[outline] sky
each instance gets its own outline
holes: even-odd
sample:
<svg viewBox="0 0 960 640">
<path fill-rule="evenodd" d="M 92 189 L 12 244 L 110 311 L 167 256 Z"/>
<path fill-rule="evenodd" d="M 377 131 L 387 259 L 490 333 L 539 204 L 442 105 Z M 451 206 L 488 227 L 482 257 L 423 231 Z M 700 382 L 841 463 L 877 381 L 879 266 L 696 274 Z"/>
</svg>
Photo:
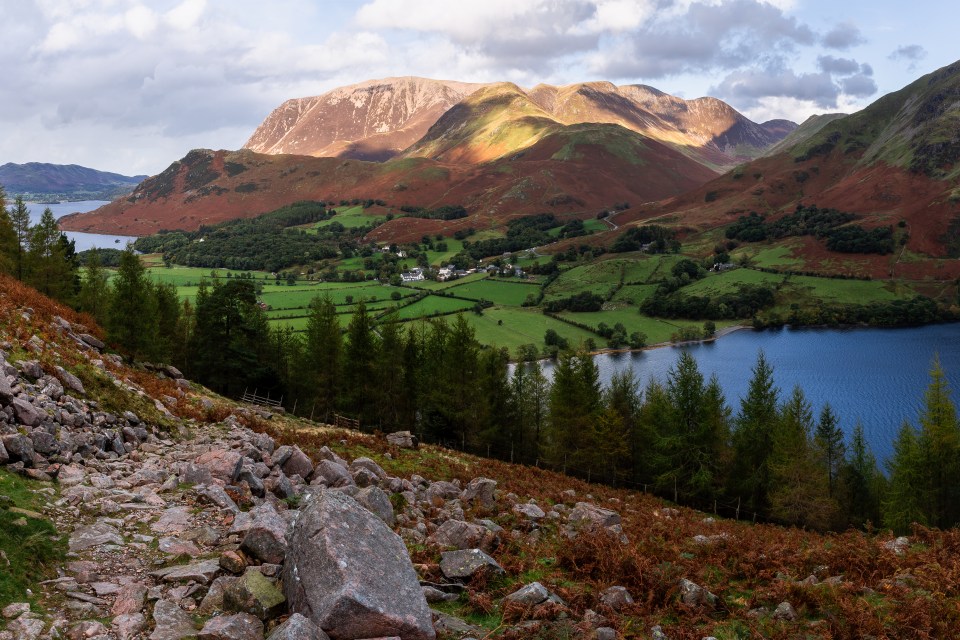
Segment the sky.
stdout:
<svg viewBox="0 0 960 640">
<path fill-rule="evenodd" d="M 0 162 L 76 164 L 129 175 L 158 173 L 193 148 L 239 149 L 262 120 L 286 99 L 317 95 L 336 87 L 376 78 L 407 75 L 478 82 L 511 81 L 523 87 L 607 79 L 617 84 L 646 84 L 687 99 L 708 95 L 724 100 L 757 122 L 783 117 L 799 122 L 816 113 L 852 112 L 957 58 L 955 28 L 956 4 L 947 0 L 506 0 L 1 0 L 0 74 L 4 88 L 0 103 Z"/>
</svg>

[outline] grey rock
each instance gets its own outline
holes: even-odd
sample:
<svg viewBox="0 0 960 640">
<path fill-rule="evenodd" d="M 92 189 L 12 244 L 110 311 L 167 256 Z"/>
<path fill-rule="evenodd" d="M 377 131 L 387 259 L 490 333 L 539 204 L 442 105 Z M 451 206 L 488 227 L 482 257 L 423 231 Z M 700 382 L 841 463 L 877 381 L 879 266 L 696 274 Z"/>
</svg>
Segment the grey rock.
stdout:
<svg viewBox="0 0 960 640">
<path fill-rule="evenodd" d="M 57 378 L 63 383 L 64 387 L 68 388 L 72 391 L 85 396 L 85 390 L 81 380 L 76 376 L 60 366 L 56 366 L 56 372 Z"/>
<path fill-rule="evenodd" d="M 4 406 L 8 405 L 12 401 L 15 395 L 1 368 L 0 370 L 0 403 Z"/>
<path fill-rule="evenodd" d="M 31 434 L 30 438 L 32 443 L 33 449 L 38 453 L 46 457 L 60 452 L 60 447 L 56 438 L 50 433 L 41 429 L 35 429 Z"/>
<path fill-rule="evenodd" d="M 268 640 L 329 640 L 329 636 L 308 618 L 299 613 L 293 613 L 285 622 L 277 627 L 269 637 Z"/>
<path fill-rule="evenodd" d="M 375 486 L 379 484 L 380 478 L 373 472 L 368 469 L 361 467 L 351 470 L 351 472 L 355 486 L 362 487 Z"/>
<path fill-rule="evenodd" d="M 346 467 L 336 462 L 329 460 L 320 460 L 314 470 L 313 484 L 323 484 L 329 487 L 338 488 L 353 485 L 355 484 L 354 478 Z"/>
<path fill-rule="evenodd" d="M 351 473 L 355 473 L 360 469 L 366 469 L 376 476 L 378 481 L 386 478 L 387 474 L 378 463 L 367 457 L 357 457 L 350 465 L 350 469 Z"/>
<path fill-rule="evenodd" d="M 288 522 L 268 503 L 251 511 L 253 520 L 241 544 L 241 549 L 251 556 L 265 562 L 277 564 L 282 563 L 287 553 L 287 543 L 286 538 L 289 527 Z"/>
<path fill-rule="evenodd" d="M 197 611 L 203 615 L 208 615 L 224 610 L 224 597 L 227 589 L 239 579 L 237 577 L 227 576 L 222 576 L 215 579 L 211 584 L 207 592 L 203 598 Z"/>
<path fill-rule="evenodd" d="M 447 637 L 451 636 L 467 640 L 467 637 L 481 637 L 487 635 L 483 629 L 470 625 L 459 618 L 434 610 L 433 609 L 434 622 L 434 626 L 437 631 Z"/>
<path fill-rule="evenodd" d="M 180 379 L 184 378 L 183 373 L 178 369 L 172 365 L 163 365 L 162 370 L 165 374 L 174 379 Z"/>
<path fill-rule="evenodd" d="M 608 607 L 617 612 L 621 611 L 625 606 L 633 604 L 634 600 L 628 590 L 622 586 L 612 586 L 600 593 L 600 601 Z"/>
<path fill-rule="evenodd" d="M 496 505 L 495 494 L 495 490 L 498 483 L 494 480 L 483 477 L 479 477 L 471 480 L 464 489 L 462 495 L 463 499 L 469 502 L 477 503 L 490 509 Z"/>
<path fill-rule="evenodd" d="M 44 374 L 43 370 L 39 362 L 35 360 L 29 360 L 25 361 L 17 361 L 16 365 L 20 368 L 21 372 L 26 376 L 35 380 L 40 379 Z"/>
<path fill-rule="evenodd" d="M 149 636 L 149 640 L 182 640 L 183 638 L 196 637 L 198 633 L 191 616 L 174 602 L 169 600 L 162 599 L 157 601 L 154 607 L 153 617 L 155 622 L 155 631 Z"/>
<path fill-rule="evenodd" d="M 384 491 L 375 486 L 371 486 L 358 490 L 353 496 L 357 501 L 373 513 L 382 519 L 388 526 L 393 527 L 396 521 L 392 505 L 389 498 Z"/>
<path fill-rule="evenodd" d="M 223 609 L 251 614 L 264 621 L 275 618 L 285 611 L 286 599 L 278 588 L 255 567 L 248 567 L 242 576 L 226 584 L 223 593 Z"/>
<path fill-rule="evenodd" d="M 533 606 L 544 602 L 550 597 L 551 593 L 540 582 L 533 582 L 504 597 L 504 601 L 527 606 Z"/>
<path fill-rule="evenodd" d="M 94 336 L 84 333 L 78 336 L 83 342 L 92 347 L 98 350 L 102 350 L 106 347 L 105 343 Z"/>
<path fill-rule="evenodd" d="M 235 451 L 224 449 L 213 449 L 201 455 L 195 460 L 196 464 L 206 467 L 210 472 L 213 478 L 220 483 L 225 484 L 232 483 L 242 463 L 242 456 Z"/>
<path fill-rule="evenodd" d="M 142 611 L 145 601 L 147 593 L 147 587 L 139 583 L 132 583 L 122 586 L 117 594 L 111 610 L 112 615 L 116 616 L 132 614 Z"/>
<path fill-rule="evenodd" d="M 454 579 L 466 579 L 471 577 L 482 570 L 488 570 L 498 574 L 505 573 L 503 569 L 491 556 L 479 549 L 471 549 L 443 552 L 441 556 L 440 569 L 447 578 Z"/>
<path fill-rule="evenodd" d="M 200 495 L 204 497 L 217 506 L 232 513 L 237 514 L 240 512 L 240 508 L 221 486 L 214 483 L 195 486 L 195 491 Z"/>
<path fill-rule="evenodd" d="M 594 633 L 595 640 L 616 640 L 617 636 L 616 632 L 613 628 L 609 627 L 598 627 Z"/>
<path fill-rule="evenodd" d="M 421 589 L 427 602 L 431 604 L 435 603 L 446 602 L 457 600 L 459 596 L 453 593 L 448 593 L 434 587 L 426 585 L 428 586 L 422 586 Z"/>
<path fill-rule="evenodd" d="M 16 419 L 25 426 L 34 427 L 39 425 L 42 419 L 40 411 L 32 404 L 28 401 L 19 397 L 13 399 L 11 403 Z"/>
<path fill-rule="evenodd" d="M 314 466 L 309 457 L 296 446 L 294 446 L 291 451 L 288 459 L 283 463 L 282 468 L 283 472 L 289 476 L 298 475 L 306 481 L 314 471 Z"/>
<path fill-rule="evenodd" d="M 37 640 L 43 632 L 45 625 L 43 621 L 29 616 L 21 616 L 7 624 L 7 631 L 11 632 L 16 640 Z"/>
<path fill-rule="evenodd" d="M 687 579 L 681 579 L 679 582 L 680 593 L 683 604 L 693 607 L 703 606 L 714 608 L 717 604 L 718 600 L 717 596 L 700 586 Z"/>
<path fill-rule="evenodd" d="M 587 502 L 579 502 L 569 514 L 567 519 L 568 523 L 576 527 L 591 527 L 596 526 L 604 528 L 608 528 L 621 524 L 621 519 L 618 513 L 611 510 L 602 508 Z"/>
<path fill-rule="evenodd" d="M 346 468 L 349 466 L 346 461 L 326 446 L 323 446 L 317 453 L 318 460 L 328 460 L 336 463 Z"/>
<path fill-rule="evenodd" d="M 207 467 L 198 464 L 188 463 L 182 466 L 178 475 L 179 481 L 185 484 L 204 485 L 211 485 L 216 484 L 210 471 Z"/>
<path fill-rule="evenodd" d="M 30 612 L 31 607 L 29 602 L 19 602 L 17 603 L 12 603 L 4 607 L 0 613 L 6 619 L 13 619 Z"/>
<path fill-rule="evenodd" d="M 454 519 L 450 519 L 441 524 L 427 540 L 431 544 L 440 547 L 451 547 L 459 550 L 475 548 L 489 548 L 495 536 L 484 526 Z"/>
<path fill-rule="evenodd" d="M 772 617 L 777 620 L 793 621 L 797 619 L 798 615 L 795 609 L 790 602 L 784 601 L 779 604 L 774 611 Z"/>
<path fill-rule="evenodd" d="M 0 440 L 0 464 L 5 464 L 11 459 L 6 449 L 3 444 L 2 440 Z"/>
<path fill-rule="evenodd" d="M 157 521 L 151 525 L 152 532 L 166 534 L 174 534 L 181 533 L 190 529 L 193 525 L 193 515 L 187 507 L 173 507 L 166 510 Z"/>
<path fill-rule="evenodd" d="M 537 505 L 530 503 L 521 503 L 513 506 L 513 512 L 535 521 L 542 519 L 546 516 L 546 513 Z"/>
<path fill-rule="evenodd" d="M 114 617 L 111 623 L 114 632 L 119 640 L 132 640 L 139 637 L 146 625 L 146 619 L 142 613 L 136 612 L 137 613 L 124 614 Z"/>
<path fill-rule="evenodd" d="M 20 433 L 12 433 L 0 437 L 0 441 L 5 447 L 12 459 L 23 461 L 28 463 L 33 460 L 34 452 L 31 439 L 27 436 Z M 18 397 L 15 402 L 21 401 Z"/>
<path fill-rule="evenodd" d="M 461 491 L 459 487 L 451 482 L 441 481 L 437 481 L 430 484 L 425 493 L 425 497 L 429 502 L 436 498 L 444 501 L 456 498 L 460 495 Z"/>
<path fill-rule="evenodd" d="M 176 566 L 164 568 L 150 573 L 151 576 L 163 582 L 186 582 L 191 581 L 203 584 L 209 584 L 221 569 L 217 559 L 212 559 L 186 565 Z"/>
<path fill-rule="evenodd" d="M 669 640 L 668 636 L 664 633 L 659 625 L 656 625 L 651 628 L 651 640 Z"/>
<path fill-rule="evenodd" d="M 304 613 L 334 638 L 370 638 L 378 636 L 399 636 L 407 640 L 433 640 L 435 635 L 429 610 L 404 544 L 382 521 L 351 498 L 338 491 L 323 491 L 302 510 L 291 535 L 289 552 L 284 567 L 284 589 L 292 612 Z"/>
<path fill-rule="evenodd" d="M 386 435 L 386 439 L 388 443 L 399 448 L 416 449 L 417 447 L 417 438 L 409 431 L 398 431 Z"/>
<path fill-rule="evenodd" d="M 70 551 L 75 552 L 81 551 L 107 544 L 123 545 L 124 541 L 118 530 L 108 523 L 100 521 L 90 525 L 83 526 L 75 530 L 69 540 L 69 547 Z"/>
<path fill-rule="evenodd" d="M 200 632 L 198 637 L 202 640 L 264 640 L 264 627 L 262 621 L 254 616 L 244 613 L 234 615 L 214 617 L 207 621 Z"/>
</svg>

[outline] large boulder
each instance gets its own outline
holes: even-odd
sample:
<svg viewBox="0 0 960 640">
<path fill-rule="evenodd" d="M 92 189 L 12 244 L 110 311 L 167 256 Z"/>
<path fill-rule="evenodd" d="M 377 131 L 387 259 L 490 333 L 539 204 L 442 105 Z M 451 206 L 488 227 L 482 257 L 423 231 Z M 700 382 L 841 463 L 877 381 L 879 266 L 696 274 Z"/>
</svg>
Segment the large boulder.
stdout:
<svg viewBox="0 0 960 640">
<path fill-rule="evenodd" d="M 313 473 L 314 466 L 310 458 L 295 445 L 291 450 L 290 455 L 282 465 L 283 472 L 288 476 L 298 475 L 305 480 Z"/>
<path fill-rule="evenodd" d="M 40 411 L 26 399 L 18 397 L 13 399 L 11 403 L 16 417 L 19 422 L 25 426 L 34 427 L 40 424 L 42 419 Z"/>
<path fill-rule="evenodd" d="M 207 468 L 214 479 L 222 484 L 231 484 L 242 463 L 242 458 L 240 454 L 235 451 L 222 449 L 214 449 L 200 455 L 195 461 L 196 464 Z"/>
<path fill-rule="evenodd" d="M 398 636 L 404 640 L 433 640 L 435 636 L 431 615 L 406 549 L 400 537 L 390 531 L 383 521 L 343 492 L 326 490 L 315 497 L 302 511 L 293 529 L 284 569 L 284 590 L 292 612 L 305 615 L 336 640 L 347 640 L 385 636 Z"/>
<path fill-rule="evenodd" d="M 323 459 L 317 465 L 314 471 L 314 477 L 311 484 L 317 485 L 321 484 L 330 487 L 341 488 L 339 487 L 351 486 L 355 484 L 353 477 L 345 466 L 330 460 Z"/>
</svg>

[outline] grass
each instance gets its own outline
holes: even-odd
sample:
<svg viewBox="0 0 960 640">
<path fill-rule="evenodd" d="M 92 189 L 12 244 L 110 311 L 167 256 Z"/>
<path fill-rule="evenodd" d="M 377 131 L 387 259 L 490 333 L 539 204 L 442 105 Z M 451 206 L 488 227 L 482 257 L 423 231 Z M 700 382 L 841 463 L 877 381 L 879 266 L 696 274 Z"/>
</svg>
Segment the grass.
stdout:
<svg viewBox="0 0 960 640">
<path fill-rule="evenodd" d="M 403 320 L 411 320 L 419 318 L 459 311 L 466 311 L 475 305 L 474 301 L 463 300 L 438 296 L 429 296 L 419 301 L 398 310 L 397 318 Z"/>
<path fill-rule="evenodd" d="M 0 607 L 15 602 L 30 601 L 34 598 L 27 596 L 27 589 L 37 592 L 36 582 L 56 576 L 56 566 L 63 561 L 66 553 L 66 540 L 57 531 L 50 521 L 0 507 L 0 548 L 7 561 L 0 557 Z M 9 499 L 8 505 L 34 513 L 41 510 L 46 500 L 37 489 L 52 486 L 24 479 L 0 468 L 0 495 Z"/>
<path fill-rule="evenodd" d="M 508 348 L 514 356 L 521 345 L 533 344 L 542 349 L 545 331 L 552 329 L 574 346 L 591 338 L 599 342 L 598 336 L 586 330 L 568 324 L 545 315 L 538 309 L 530 308 L 494 307 L 485 310 L 481 316 L 471 313 L 465 315 L 468 322 L 475 330 L 477 339 L 482 343 Z"/>
<path fill-rule="evenodd" d="M 539 292 L 539 287 L 534 283 L 515 282 L 499 280 L 487 279 L 468 283 L 448 289 L 453 295 L 478 300 L 482 299 L 490 301 L 498 305 L 515 306 L 519 307 L 530 294 L 536 297 Z"/>
<path fill-rule="evenodd" d="M 808 276 L 796 276 L 790 278 L 785 285 L 786 288 L 806 297 L 831 302 L 863 304 L 876 301 L 890 301 L 902 297 L 893 290 L 889 283 L 881 281 L 850 280 L 812 277 Z"/>
<path fill-rule="evenodd" d="M 642 315 L 632 308 L 624 308 L 597 312 L 564 312 L 560 316 L 595 328 L 602 322 L 612 327 L 617 323 L 622 323 L 629 334 L 637 330 L 647 335 L 647 344 L 653 344 L 670 341 L 672 335 L 683 327 L 691 327 L 702 328 L 704 322 L 697 320 L 660 319 Z M 719 328 L 736 324 L 735 321 L 719 321 L 715 324 Z M 605 345 L 605 340 L 595 337 L 599 345 Z"/>
<path fill-rule="evenodd" d="M 361 206 L 353 206 L 351 207 L 340 207 L 336 208 L 337 214 L 331 218 L 317 223 L 312 223 L 304 227 L 309 233 L 310 228 L 315 229 L 325 227 L 337 222 L 347 228 L 354 228 L 366 226 L 372 222 L 381 222 L 387 219 L 385 215 L 371 215 Z"/>
<path fill-rule="evenodd" d="M 763 285 L 774 287 L 785 279 L 785 275 L 773 274 L 744 268 L 740 268 L 718 273 L 710 273 L 704 278 L 681 289 L 684 295 L 713 296 L 736 292 L 738 287 L 742 285 Z"/>
</svg>

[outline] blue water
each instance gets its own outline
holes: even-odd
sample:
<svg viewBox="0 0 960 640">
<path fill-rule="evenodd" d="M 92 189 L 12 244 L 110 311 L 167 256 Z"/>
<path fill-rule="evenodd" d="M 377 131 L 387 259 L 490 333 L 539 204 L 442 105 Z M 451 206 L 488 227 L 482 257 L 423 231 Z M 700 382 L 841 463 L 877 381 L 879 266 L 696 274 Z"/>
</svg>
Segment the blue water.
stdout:
<svg viewBox="0 0 960 640">
<path fill-rule="evenodd" d="M 67 231 L 65 233 L 69 239 L 74 240 L 77 252 L 95 248 L 112 248 L 123 249 L 128 242 L 133 242 L 137 238 L 133 236 L 125 236 Z M 65 202 L 54 204 L 41 204 L 30 202 L 26 203 L 31 215 L 32 224 L 38 222 L 45 208 L 50 208 L 55 220 L 70 213 L 91 211 L 108 203 L 108 201 L 78 201 L 76 202 Z"/>
<path fill-rule="evenodd" d="M 954 404 L 960 404 L 960 323 L 914 328 L 892 329 L 810 329 L 748 330 L 738 331 L 710 343 L 679 347 L 666 347 L 630 354 L 597 355 L 596 360 L 605 385 L 615 372 L 631 367 L 644 387 L 651 378 L 665 381 L 669 369 L 675 364 L 680 350 L 688 350 L 694 357 L 706 379 L 715 372 L 735 415 L 746 392 L 759 349 L 764 351 L 767 361 L 774 367 L 774 379 L 784 400 L 795 385 L 801 385 L 817 416 L 825 402 L 830 403 L 849 437 L 857 420 L 861 421 L 874 453 L 881 463 L 892 454 L 892 442 L 905 419 L 915 425 L 929 381 L 929 373 L 934 355 L 938 354 L 953 393 Z"/>
</svg>

